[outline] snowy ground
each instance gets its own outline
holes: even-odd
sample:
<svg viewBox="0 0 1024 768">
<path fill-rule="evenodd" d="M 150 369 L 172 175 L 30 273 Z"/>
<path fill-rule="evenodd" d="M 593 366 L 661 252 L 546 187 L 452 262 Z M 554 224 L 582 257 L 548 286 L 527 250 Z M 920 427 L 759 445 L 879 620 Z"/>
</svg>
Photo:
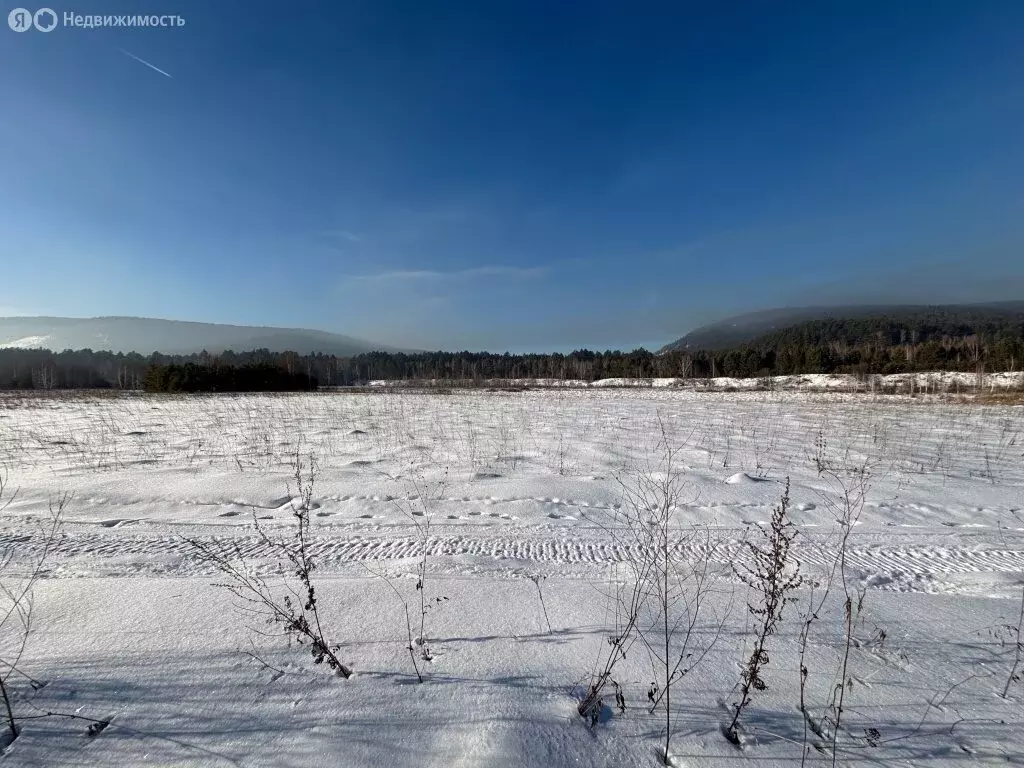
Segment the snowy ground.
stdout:
<svg viewBox="0 0 1024 768">
<path fill-rule="evenodd" d="M 629 387 L 686 389 L 704 392 L 769 391 L 891 393 L 902 394 L 956 394 L 1005 392 L 1024 388 L 1024 372 L 973 373 L 945 371 L 862 376 L 847 374 L 806 374 L 749 378 L 718 377 L 708 378 L 609 378 L 592 381 L 580 379 L 514 379 L 488 380 L 485 384 L 525 387 L 580 389 L 585 388 L 618 388 Z M 448 387 L 472 383 L 467 381 L 434 380 L 372 380 L 370 386 L 382 389 L 409 387 L 420 388 L 425 382 L 431 386 Z"/>
<path fill-rule="evenodd" d="M 608 706 L 593 729 L 575 714 L 577 701 L 616 627 L 615 586 L 627 579 L 630 553 L 615 527 L 626 484 L 659 455 L 662 429 L 676 447 L 687 489 L 674 514 L 676 554 L 687 563 L 709 558 L 717 580 L 694 632 L 705 658 L 673 690 L 673 758 L 678 765 L 790 765 L 807 763 L 832 764 L 829 742 L 806 732 L 799 706 L 799 638 L 811 591 L 802 588 L 768 647 L 767 690 L 756 693 L 744 721 L 742 750 L 721 736 L 752 639 L 747 589 L 732 572 L 791 479 L 797 555 L 808 578 L 821 579 L 837 553 L 836 484 L 820 465 L 847 479 L 861 466 L 871 473 L 866 503 L 846 546 L 851 589 L 864 589 L 845 678 L 837 673 L 845 653 L 843 602 L 831 599 L 809 632 L 807 702 L 821 714 L 837 680 L 848 680 L 837 762 L 845 765 L 1024 764 L 1024 685 L 1016 681 L 1000 696 L 1011 672 L 1024 577 L 1024 408 L 838 394 L 693 392 L 659 388 L 579 391 L 343 394 L 193 397 L 0 397 L 0 464 L 9 474 L 0 538 L 12 557 L 3 574 L 10 585 L 41 550 L 48 502 L 64 490 L 74 494 L 35 591 L 32 630 L 18 668 L 47 685 L 34 692 L 22 676 L 8 675 L 23 729 L 3 758 L 13 765 L 528 766 L 656 765 L 665 714 L 644 707 L 653 674 L 650 656 L 639 644 L 615 670 L 628 710 Z M 253 530 L 253 513 L 272 534 L 288 535 L 293 517 L 295 450 L 318 459 L 312 548 L 326 633 L 357 674 L 341 681 L 247 617 L 187 540 L 238 546 L 249 566 L 272 576 L 279 557 Z M 425 549 L 428 598 L 443 598 L 426 625 L 434 660 L 422 663 L 427 682 L 418 685 L 410 663 L 401 594 L 418 608 L 415 571 Z M 87 720 L 26 717 L 53 710 L 112 722 L 99 736 L 86 736 Z M 11 659 L 14 632 L 0 638 L 0 659 Z M 418 534 L 424 511 L 432 524 L 429 540 Z"/>
</svg>

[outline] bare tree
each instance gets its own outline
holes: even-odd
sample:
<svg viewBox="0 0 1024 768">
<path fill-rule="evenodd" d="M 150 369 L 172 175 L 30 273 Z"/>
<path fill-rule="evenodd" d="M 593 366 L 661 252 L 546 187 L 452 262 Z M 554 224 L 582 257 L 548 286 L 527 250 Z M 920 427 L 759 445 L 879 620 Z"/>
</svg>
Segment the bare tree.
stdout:
<svg viewBox="0 0 1024 768">
<path fill-rule="evenodd" d="M 388 574 L 382 570 L 378 571 L 363 563 L 364 568 L 374 576 L 384 581 L 395 594 L 403 608 L 406 627 L 407 642 L 406 647 L 419 684 L 425 681 L 417 660 L 417 647 L 413 636 L 412 617 L 408 600 L 396 586 Z"/>
<path fill-rule="evenodd" d="M 808 730 L 827 743 L 834 766 L 837 759 L 839 733 L 845 710 L 845 700 L 854 683 L 848 671 L 852 649 L 855 645 L 854 628 L 857 617 L 863 612 L 865 592 L 854 589 L 848 571 L 848 546 L 850 537 L 861 516 L 870 486 L 871 470 L 867 462 L 843 469 L 827 457 L 827 447 L 822 432 L 819 432 L 814 460 L 819 476 L 829 484 L 820 495 L 835 520 L 838 531 L 831 554 L 831 560 L 823 579 L 812 583 L 799 639 L 800 709 L 804 719 L 804 756 L 807 752 Z M 808 697 L 811 672 L 806 662 L 809 637 L 814 624 L 819 621 L 831 594 L 837 588 L 842 591 L 842 642 L 839 665 L 834 675 L 834 681 L 822 714 L 815 715 Z M 876 642 L 884 642 L 886 632 L 879 630 Z"/>
<path fill-rule="evenodd" d="M 665 765 L 672 765 L 671 742 L 673 732 L 672 691 L 702 662 L 721 636 L 728 613 L 728 609 L 715 616 L 704 627 L 702 619 L 710 607 L 706 604 L 713 593 L 718 574 L 711 567 L 717 545 L 712 539 L 710 530 L 692 530 L 678 541 L 679 548 L 671 544 L 659 548 L 654 575 L 655 590 L 652 594 L 654 612 L 653 623 L 641 625 L 640 634 L 651 660 L 654 680 L 648 692 L 649 710 L 652 715 L 661 706 L 664 717 L 664 742 L 661 756 Z"/>
<path fill-rule="evenodd" d="M 662 758 L 666 765 L 671 765 L 672 711 L 672 690 L 703 660 L 721 634 L 722 619 L 708 637 L 699 636 L 698 625 L 716 577 L 711 567 L 715 546 L 709 530 L 682 529 L 675 522 L 676 512 L 686 490 L 685 480 L 680 470 L 677 448 L 672 444 L 660 419 L 659 460 L 636 469 L 628 479 L 618 478 L 625 503 L 621 517 L 633 541 L 632 551 L 642 552 L 640 559 L 650 583 L 642 592 L 647 598 L 641 608 L 642 619 L 636 628 L 652 663 L 654 680 L 648 692 L 649 709 L 652 714 L 661 706 L 664 716 L 664 738 Z"/>
<path fill-rule="evenodd" d="M 624 571 L 616 564 L 611 580 L 612 592 L 609 597 L 615 607 L 615 618 L 611 633 L 607 637 L 607 648 L 599 651 L 584 695 L 577 705 L 578 714 L 590 722 L 592 727 L 598 723 L 603 706 L 603 694 L 609 682 L 614 683 L 612 675 L 617 664 L 626 659 L 634 644 L 639 638 L 638 627 L 653 592 L 657 552 L 650 546 L 645 530 L 630 523 L 634 520 L 629 509 L 620 508 L 612 512 L 610 523 L 599 519 L 591 519 L 620 545 L 626 554 Z"/>
<path fill-rule="evenodd" d="M 599 654 L 584 696 L 576 707 L 579 714 L 594 726 L 599 720 L 603 704 L 603 694 L 606 687 L 612 680 L 612 674 L 617 664 L 625 659 L 639 636 L 637 629 L 645 605 L 650 596 L 655 563 L 653 552 L 638 549 L 630 554 L 627 563 L 627 575 L 625 579 L 614 578 L 614 594 L 612 598 L 616 608 L 616 620 L 612 632 L 607 638 L 608 648 Z"/>
<path fill-rule="evenodd" d="M 624 713 L 627 705 L 621 686 L 612 678 L 616 665 L 625 659 L 638 639 L 651 662 L 654 680 L 648 691 L 648 707 L 651 714 L 660 709 L 664 716 L 664 739 L 661 754 L 664 763 L 671 766 L 671 743 L 673 732 L 673 692 L 683 679 L 704 659 L 721 635 L 726 615 L 716 615 L 705 632 L 701 622 L 717 576 L 712 567 L 716 545 L 709 530 L 680 527 L 675 519 L 687 487 L 679 459 L 679 448 L 670 438 L 663 422 L 658 418 L 659 439 L 653 455 L 618 478 L 624 503 L 613 510 L 609 525 L 595 520 L 617 543 L 625 554 L 626 578 L 618 581 L 613 599 L 616 606 L 616 627 L 592 674 L 586 694 L 578 706 L 578 712 L 594 725 L 600 716 L 605 688 L 612 683 L 618 708 Z"/>
<path fill-rule="evenodd" d="M 1024 653 L 1024 636 L 1022 632 L 1024 628 L 1024 586 L 1022 586 L 1020 608 L 1016 624 L 1006 623 L 1001 628 L 1001 642 L 1007 643 L 1011 646 L 1013 653 L 1013 662 L 1001 695 L 1004 699 L 1008 697 L 1011 686 L 1014 682 L 1020 682 L 1022 677 L 1019 671 Z"/>
<path fill-rule="evenodd" d="M 33 626 L 34 588 L 41 575 L 59 531 L 64 511 L 71 498 L 70 494 L 63 493 L 49 501 L 49 518 L 41 527 L 39 533 L 41 545 L 28 561 L 15 562 L 13 546 L 7 547 L 0 555 L 0 612 L 0 639 L 4 655 L 0 659 L 0 696 L 3 702 L 8 735 L 2 741 L 4 747 L 14 741 L 20 733 L 19 717 L 15 710 L 16 697 L 12 688 L 12 676 L 28 681 L 33 690 L 38 690 L 44 684 L 21 671 L 20 664 Z M 7 470 L 0 470 L 0 511 L 6 510 L 17 495 L 16 491 L 5 503 L 3 499 L 8 482 Z"/>
<path fill-rule="evenodd" d="M 282 564 L 296 579 L 292 582 L 286 581 L 280 588 L 275 588 L 248 564 L 238 544 L 219 546 L 194 539 L 186 539 L 201 561 L 211 565 L 229 579 L 221 585 L 242 601 L 243 610 L 267 624 L 279 626 L 285 635 L 299 644 L 308 646 L 314 664 L 326 663 L 335 674 L 347 679 L 353 674 L 351 667 L 341 661 L 337 654 L 340 647 L 329 643 L 321 623 L 317 594 L 312 575 L 317 566 L 310 547 L 310 518 L 318 469 L 315 456 L 310 455 L 306 466 L 297 450 L 294 459 L 294 478 L 299 496 L 292 501 L 292 515 L 296 530 L 291 539 L 279 540 L 272 537 L 261 524 L 254 510 L 254 527 L 263 543 L 280 556 Z"/>
<path fill-rule="evenodd" d="M 419 633 L 412 641 L 419 649 L 421 659 L 428 662 L 433 660 L 433 654 L 430 648 L 427 627 L 427 616 L 448 600 L 447 596 L 437 594 L 428 588 L 429 560 L 431 533 L 435 503 L 443 497 L 448 479 L 448 467 L 445 467 L 443 477 L 434 483 L 428 483 L 419 478 L 414 478 L 410 483 L 413 492 L 408 504 L 398 499 L 391 499 L 392 503 L 411 521 L 416 530 L 420 548 L 420 557 L 417 564 L 415 588 L 418 596 L 419 608 Z M 408 603 L 403 598 L 403 603 L 408 613 Z"/>
<path fill-rule="evenodd" d="M 734 568 L 738 577 L 754 593 L 754 600 L 748 603 L 748 611 L 754 622 L 754 645 L 741 674 L 739 701 L 733 704 L 734 716 L 723 732 L 728 740 L 737 745 L 741 744 L 738 727 L 743 712 L 752 700 L 754 691 L 762 691 L 768 688 L 761 674 L 770 661 L 767 649 L 769 639 L 776 633 L 781 625 L 785 605 L 795 600 L 790 594 L 801 585 L 800 564 L 791 554 L 792 543 L 796 536 L 796 529 L 788 515 L 790 500 L 790 485 L 787 477 L 783 496 L 773 512 L 768 532 L 762 531 L 763 542 L 745 541 L 752 559 L 752 565 L 739 564 Z"/>
</svg>

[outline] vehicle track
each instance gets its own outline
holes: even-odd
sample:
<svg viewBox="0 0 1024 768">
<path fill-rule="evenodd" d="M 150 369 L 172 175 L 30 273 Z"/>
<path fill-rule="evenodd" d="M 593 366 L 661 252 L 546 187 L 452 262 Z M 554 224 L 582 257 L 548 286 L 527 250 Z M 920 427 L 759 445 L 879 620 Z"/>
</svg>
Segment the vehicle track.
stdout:
<svg viewBox="0 0 1024 768">
<path fill-rule="evenodd" d="M 395 531 L 358 533 L 348 530 L 313 537 L 308 547 L 322 569 L 352 563 L 420 558 L 424 552 L 431 558 L 461 558 L 475 565 L 481 560 L 560 565 L 601 565 L 628 562 L 637 550 L 628 543 L 584 536 L 571 529 L 534 533 L 510 531 L 495 533 L 477 531 L 436 534 L 424 542 L 405 527 Z M 204 570 L 190 539 L 259 564 L 277 562 L 280 553 L 250 529 L 211 533 L 207 530 L 187 537 L 171 533 L 115 529 L 102 531 L 64 530 L 51 542 L 47 556 L 48 571 L 56 574 L 75 573 L 76 566 L 133 563 L 143 567 L 148 559 L 163 563 L 172 558 L 180 563 L 178 570 Z M 1024 573 L 1024 541 L 1012 540 L 1019 548 L 901 543 L 896 546 L 876 542 L 865 546 L 852 543 L 847 552 L 847 565 L 853 573 L 892 573 L 940 578 L 947 574 L 996 573 L 1009 574 Z M 724 566 L 744 559 L 746 548 L 739 538 L 723 534 L 716 540 L 679 539 L 672 544 L 675 555 L 697 561 L 707 557 Z M 0 531 L 0 551 L 9 549 L 16 561 L 30 561 L 41 553 L 45 540 L 40 533 Z M 805 544 L 797 552 L 804 567 L 821 567 L 831 563 L 829 550 Z"/>
</svg>

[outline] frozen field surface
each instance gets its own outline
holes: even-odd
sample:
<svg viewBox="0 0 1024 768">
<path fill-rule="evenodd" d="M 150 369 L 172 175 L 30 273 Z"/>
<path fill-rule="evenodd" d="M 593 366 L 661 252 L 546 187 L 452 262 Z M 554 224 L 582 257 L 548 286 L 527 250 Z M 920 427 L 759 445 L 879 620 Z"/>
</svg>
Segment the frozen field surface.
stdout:
<svg viewBox="0 0 1024 768">
<path fill-rule="evenodd" d="M 22 729 L 2 757 L 10 765 L 465 766 L 657 766 L 665 734 L 664 699 L 652 710 L 647 692 L 659 675 L 653 649 L 665 644 L 656 610 L 641 619 L 645 636 L 613 670 L 627 708 L 619 709 L 610 685 L 596 724 L 579 717 L 576 707 L 622 627 L 620 597 L 638 555 L 623 521 L 639 476 L 661 472 L 667 443 L 683 488 L 671 507 L 670 556 L 689 574 L 701 562 L 713 584 L 692 624 L 694 657 L 671 690 L 671 756 L 674 765 L 1024 765 L 1024 691 L 1020 623 L 1024 585 L 1024 407 L 947 403 L 928 398 L 789 392 L 719 393 L 649 389 L 168 397 L 0 396 L 0 473 L 7 477 L 0 521 L 1 574 L 9 602 L 33 564 L 46 557 L 32 592 L 31 630 L 25 643 L 14 619 L 0 625 L 0 665 Z M 355 675 L 344 681 L 249 614 L 199 548 L 232 552 L 248 571 L 275 585 L 290 573 L 273 541 L 290 539 L 301 494 L 294 477 L 296 455 L 319 466 L 309 510 L 309 542 L 324 632 Z M 742 718 L 742 748 L 723 737 L 755 635 L 750 590 L 738 576 L 781 498 L 789 478 L 794 557 L 805 580 L 769 642 L 764 691 L 756 691 Z M 404 599 L 420 618 L 419 568 L 430 609 L 423 629 L 432 658 L 419 660 L 421 685 L 410 661 Z M 53 501 L 71 493 L 57 534 L 43 533 Z M 838 688 L 845 690 L 838 733 L 807 725 L 827 722 Z M 852 489 L 857 513 L 848 531 L 836 522 Z M 833 588 L 814 621 L 805 623 L 827 583 Z M 97 719 L 110 724 L 91 737 L 86 730 Z M 853 616 L 844 609 L 844 588 L 852 594 Z M 846 580 L 835 581 L 840 549 Z M 682 575 L 679 595 L 694 594 Z"/>
</svg>

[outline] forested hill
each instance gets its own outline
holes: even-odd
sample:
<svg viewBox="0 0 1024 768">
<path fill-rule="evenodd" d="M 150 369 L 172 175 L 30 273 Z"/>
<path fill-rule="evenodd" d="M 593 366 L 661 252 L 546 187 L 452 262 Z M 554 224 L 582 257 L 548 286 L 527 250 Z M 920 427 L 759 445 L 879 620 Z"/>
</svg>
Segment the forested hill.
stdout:
<svg viewBox="0 0 1024 768">
<path fill-rule="evenodd" d="M 767 372 L 776 374 L 823 373 L 891 373 L 931 370 L 975 370 L 980 366 L 989 371 L 1021 370 L 1024 365 L 1024 302 L 1016 308 L 973 307 L 933 307 L 904 312 L 849 318 L 832 317 L 805 321 L 763 334 L 746 343 L 720 351 L 687 350 L 697 362 L 697 370 L 703 370 L 703 363 L 714 361 L 713 368 L 718 375 L 749 376 Z"/>
<path fill-rule="evenodd" d="M 1017 310 L 989 307 L 960 307 L 956 308 L 930 307 L 917 310 L 847 318 L 831 317 L 806 321 L 760 335 L 749 343 L 758 347 L 780 348 L 797 344 L 806 345 L 855 344 L 876 343 L 890 346 L 923 343 L 934 341 L 943 344 L 973 336 L 993 341 L 1024 336 L 1024 301 Z"/>
<path fill-rule="evenodd" d="M 859 340 L 855 335 L 870 329 L 871 334 L 891 329 L 898 334 L 900 330 L 930 332 L 937 330 L 948 335 L 965 335 L 984 332 L 1007 322 L 1012 323 L 1024 316 L 1024 301 L 970 305 L 936 305 L 932 306 L 874 305 L 781 308 L 748 313 L 731 317 L 694 329 L 681 338 L 663 347 L 662 351 L 681 350 L 725 350 L 760 341 L 767 335 L 787 332 L 794 327 L 825 322 L 824 332 L 836 335 L 817 338 L 819 344 L 842 340 L 851 342 Z"/>
</svg>

